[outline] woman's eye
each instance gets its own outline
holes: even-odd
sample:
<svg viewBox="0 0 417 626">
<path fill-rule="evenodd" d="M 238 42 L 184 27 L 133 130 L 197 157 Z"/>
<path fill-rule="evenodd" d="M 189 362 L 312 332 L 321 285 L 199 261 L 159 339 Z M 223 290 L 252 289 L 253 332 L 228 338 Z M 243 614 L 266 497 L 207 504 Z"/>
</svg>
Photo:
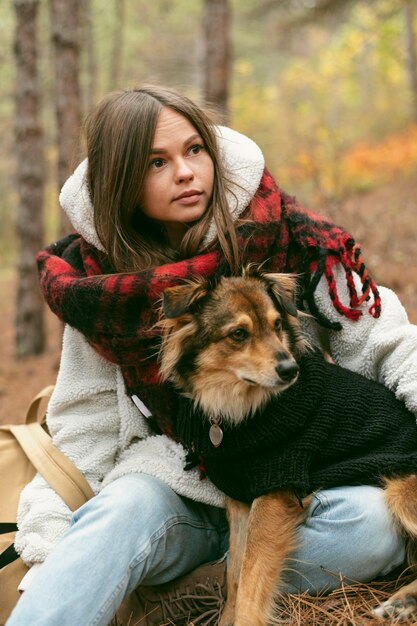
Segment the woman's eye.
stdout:
<svg viewBox="0 0 417 626">
<path fill-rule="evenodd" d="M 157 169 L 161 168 L 164 164 L 164 160 L 160 158 L 156 159 L 153 159 L 150 163 L 150 167 Z"/>
<path fill-rule="evenodd" d="M 274 325 L 275 331 L 280 331 L 282 327 L 282 324 L 281 319 L 276 319 Z"/>
<path fill-rule="evenodd" d="M 196 155 L 200 153 L 200 152 L 204 150 L 204 148 L 203 146 L 199 144 L 196 144 L 192 146 L 189 151 L 191 154 Z"/>
<path fill-rule="evenodd" d="M 245 329 L 241 328 L 237 328 L 229 334 L 230 338 L 237 342 L 241 342 L 248 338 L 249 334 Z"/>
</svg>

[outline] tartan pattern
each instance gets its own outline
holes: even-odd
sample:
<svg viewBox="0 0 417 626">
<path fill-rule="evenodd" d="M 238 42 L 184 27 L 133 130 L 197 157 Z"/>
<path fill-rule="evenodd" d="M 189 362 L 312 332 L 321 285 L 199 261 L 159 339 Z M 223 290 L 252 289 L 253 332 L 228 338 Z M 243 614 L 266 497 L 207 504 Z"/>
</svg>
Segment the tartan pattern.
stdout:
<svg viewBox="0 0 417 626">
<path fill-rule="evenodd" d="M 137 394 L 154 414 L 163 431 L 172 434 L 169 416 L 175 409 L 175 391 L 167 384 L 161 385 L 158 372 L 157 355 L 159 343 L 159 330 L 154 326 L 158 318 L 159 304 L 164 290 L 199 275 L 210 276 L 229 275 L 230 271 L 218 245 L 192 258 L 137 272 L 114 274 L 105 254 L 99 251 L 77 234 L 73 234 L 41 251 L 37 256 L 41 286 L 45 299 L 54 313 L 63 321 L 80 331 L 103 357 L 121 367 L 128 395 Z M 270 173 L 265 170 L 258 189 L 237 227 L 238 241 L 243 263 L 263 263 L 264 271 L 281 272 L 294 272 L 300 275 L 301 291 L 299 308 L 308 307 L 322 325 L 335 329 L 342 327 L 324 318 L 316 308 L 313 297 L 314 291 L 322 275 L 326 276 L 332 301 L 339 313 L 353 320 L 359 319 L 361 312 L 358 308 L 365 299 L 374 298 L 368 312 L 376 318 L 380 313 L 380 299 L 375 283 L 366 270 L 359 248 L 350 234 L 330 221 L 303 208 L 292 198 L 279 189 Z M 332 269 L 338 262 L 344 266 L 350 297 L 350 307 L 343 306 L 339 299 Z M 363 288 L 361 294 L 357 294 L 353 282 L 354 271 L 361 277 Z"/>
</svg>

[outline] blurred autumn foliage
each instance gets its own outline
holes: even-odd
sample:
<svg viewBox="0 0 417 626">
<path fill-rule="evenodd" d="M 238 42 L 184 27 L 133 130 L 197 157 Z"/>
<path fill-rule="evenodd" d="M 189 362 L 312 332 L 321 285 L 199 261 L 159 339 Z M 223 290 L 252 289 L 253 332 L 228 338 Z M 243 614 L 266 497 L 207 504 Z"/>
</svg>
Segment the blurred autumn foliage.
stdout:
<svg viewBox="0 0 417 626">
<path fill-rule="evenodd" d="M 318 158 L 310 151 L 304 151 L 295 155 L 293 165 L 281 168 L 281 177 L 292 182 L 292 186 L 296 187 L 310 181 L 316 181 L 316 198 L 312 199 L 317 203 L 326 198 L 341 201 L 354 193 L 367 191 L 396 177 L 405 176 L 417 169 L 417 126 L 413 125 L 402 131 L 388 136 L 378 142 L 359 142 L 352 148 L 341 154 L 337 163 L 327 159 L 325 154 L 322 158 Z"/>
<path fill-rule="evenodd" d="M 283 186 L 317 208 L 326 211 L 356 193 L 366 191 L 399 175 L 416 169 L 416 130 L 417 112 L 413 107 L 413 95 L 410 90 L 413 68 L 410 64 L 405 43 L 405 30 L 408 25 L 403 3 L 392 0 L 345 3 L 345 10 L 302 28 L 293 26 L 289 32 L 272 35 L 271 28 L 278 28 L 278 17 L 267 25 L 266 45 L 281 38 L 281 54 L 278 59 L 271 49 L 266 68 L 261 68 L 257 56 L 243 55 L 236 57 L 234 79 L 235 87 L 231 105 L 235 126 L 257 139 L 265 151 L 268 164 Z"/>
<path fill-rule="evenodd" d="M 417 124 L 399 133 L 387 137 L 382 141 L 374 144 L 358 143 L 356 147 L 349 151 L 343 158 L 343 168 L 345 172 L 347 186 L 356 186 L 363 188 L 376 185 L 382 180 L 390 180 L 392 177 L 410 173 L 417 168 Z"/>
</svg>

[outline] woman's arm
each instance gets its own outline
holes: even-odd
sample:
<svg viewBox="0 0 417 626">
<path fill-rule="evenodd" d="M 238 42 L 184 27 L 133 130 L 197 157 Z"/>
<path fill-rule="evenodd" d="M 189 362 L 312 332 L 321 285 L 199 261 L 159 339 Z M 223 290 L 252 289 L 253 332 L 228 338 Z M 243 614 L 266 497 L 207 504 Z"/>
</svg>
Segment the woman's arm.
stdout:
<svg viewBox="0 0 417 626">
<path fill-rule="evenodd" d="M 74 329 L 65 327 L 61 363 L 54 392 L 48 407 L 47 423 L 54 442 L 75 464 L 83 473 L 95 493 L 99 491 L 103 477 L 113 469 L 119 441 L 119 423 L 117 389 L 117 367 L 101 358 L 87 343 L 84 337 Z M 16 536 L 16 549 L 27 564 L 43 561 L 52 548 L 71 523 L 71 510 L 38 473 L 22 492 L 18 512 L 18 532 Z"/>
<path fill-rule="evenodd" d="M 373 318 L 368 311 L 370 303 L 365 302 L 362 306 L 362 315 L 357 322 L 349 320 L 339 315 L 334 308 L 329 296 L 327 281 L 322 278 L 315 292 L 315 301 L 320 310 L 332 321 L 337 321 L 343 326 L 341 331 L 326 331 L 332 357 L 338 364 L 384 384 L 393 391 L 400 400 L 404 401 L 409 410 L 417 414 L 417 326 L 410 324 L 405 310 L 394 292 L 384 287 L 378 287 L 382 301 L 382 312 L 378 319 Z M 342 303 L 348 305 L 349 299 L 347 292 L 345 274 L 341 266 L 334 269 L 338 287 L 338 291 Z M 317 325 L 310 320 L 305 323 L 311 333 L 316 333 Z M 358 280 L 358 291 L 360 288 L 360 281 Z"/>
</svg>

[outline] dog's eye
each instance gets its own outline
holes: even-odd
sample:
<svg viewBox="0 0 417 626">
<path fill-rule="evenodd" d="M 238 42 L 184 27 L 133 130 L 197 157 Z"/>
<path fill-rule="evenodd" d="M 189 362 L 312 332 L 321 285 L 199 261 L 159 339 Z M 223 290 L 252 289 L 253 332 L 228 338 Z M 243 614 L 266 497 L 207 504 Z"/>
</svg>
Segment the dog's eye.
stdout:
<svg viewBox="0 0 417 626">
<path fill-rule="evenodd" d="M 279 332 L 280 331 L 282 327 L 282 323 L 280 318 L 277 318 L 275 321 L 274 325 L 275 331 Z"/>
<path fill-rule="evenodd" d="M 229 334 L 230 338 L 237 342 L 241 342 L 245 340 L 249 335 L 249 334 L 245 329 L 241 328 L 237 328 Z"/>
</svg>

